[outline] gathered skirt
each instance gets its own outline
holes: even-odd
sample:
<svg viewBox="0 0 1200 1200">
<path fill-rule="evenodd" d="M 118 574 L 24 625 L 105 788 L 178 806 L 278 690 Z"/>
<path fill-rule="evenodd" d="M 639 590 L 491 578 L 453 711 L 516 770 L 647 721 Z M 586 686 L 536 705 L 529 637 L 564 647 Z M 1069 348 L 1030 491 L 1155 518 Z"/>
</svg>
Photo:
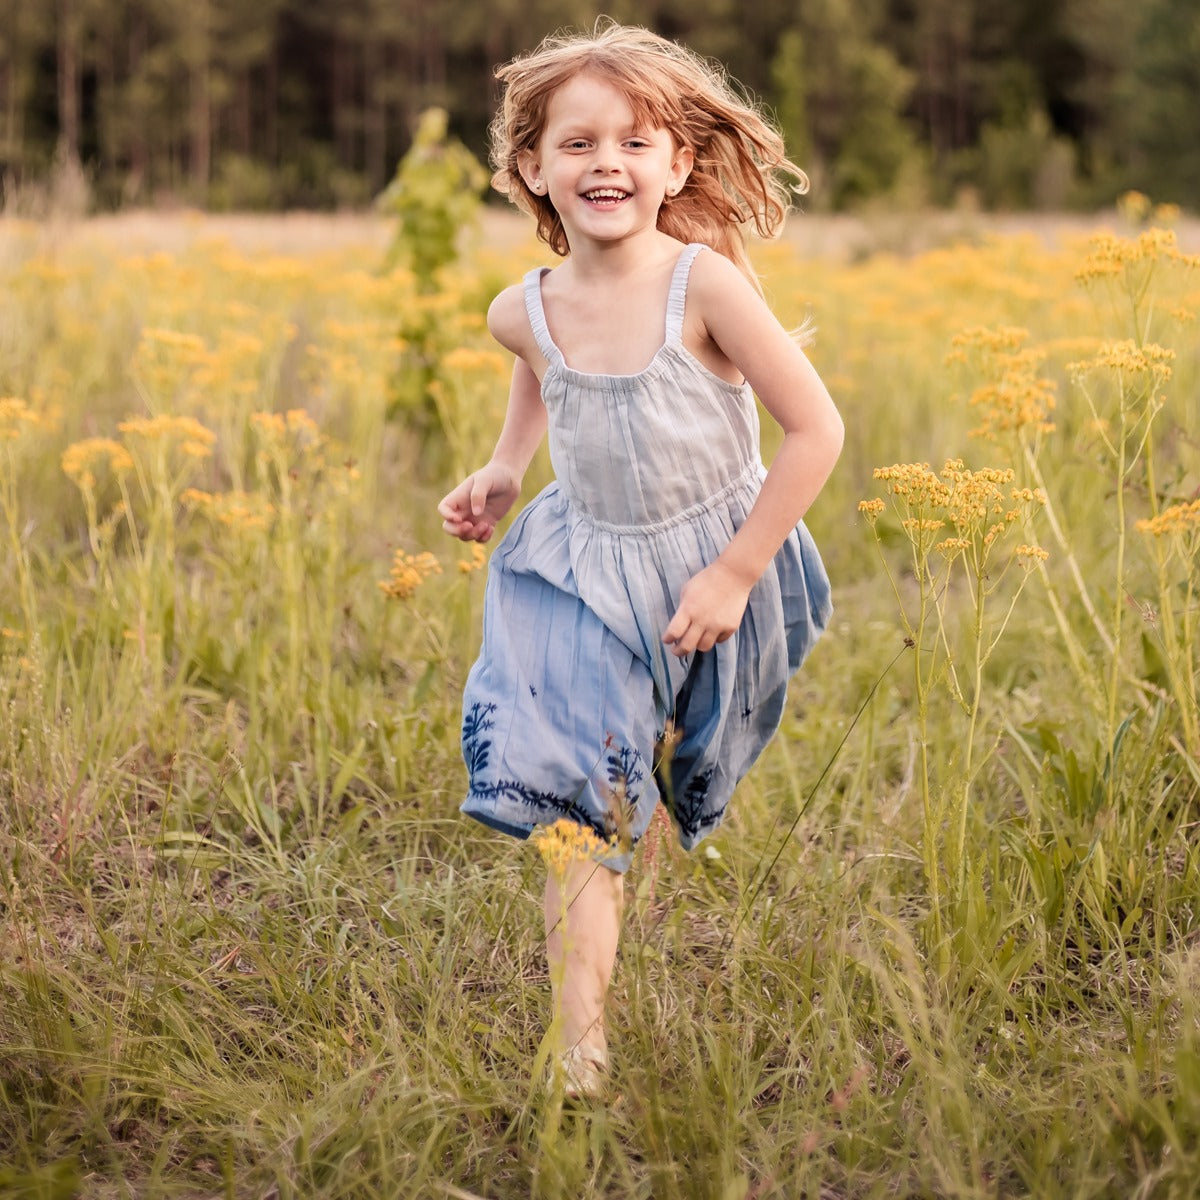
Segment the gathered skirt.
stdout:
<svg viewBox="0 0 1200 1200">
<path fill-rule="evenodd" d="M 720 553 L 747 515 L 761 486 L 762 466 L 758 464 L 707 502 L 654 525 L 614 526 L 593 520 L 551 483 L 524 509 L 490 557 L 481 650 L 465 684 L 462 747 L 470 781 L 462 812 L 517 838 L 564 817 L 614 842 L 605 864 L 624 871 L 660 800 L 667 807 L 683 847 L 690 849 L 720 824 L 736 786 L 780 725 L 788 682 L 830 620 L 830 581 L 804 523 L 797 525 L 753 589 L 739 630 L 712 650 L 677 659 L 660 641 L 685 583 Z"/>
</svg>

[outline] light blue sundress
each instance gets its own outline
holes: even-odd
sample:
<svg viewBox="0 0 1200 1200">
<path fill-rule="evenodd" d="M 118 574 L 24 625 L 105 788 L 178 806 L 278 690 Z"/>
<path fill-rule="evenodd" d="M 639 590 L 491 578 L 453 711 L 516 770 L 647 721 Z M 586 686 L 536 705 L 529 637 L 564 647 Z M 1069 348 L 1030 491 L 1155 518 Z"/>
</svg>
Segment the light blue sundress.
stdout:
<svg viewBox="0 0 1200 1200">
<path fill-rule="evenodd" d="M 689 270 L 702 245 L 686 246 L 674 270 L 668 298 L 664 343 L 646 368 L 633 375 L 588 374 L 571 369 L 551 337 L 542 304 L 540 268 L 524 277 L 525 305 L 538 346 L 549 364 L 542 382 L 555 480 L 524 508 L 490 557 L 481 650 L 465 686 L 462 743 L 470 787 L 461 811 L 497 829 L 524 838 L 538 825 L 568 818 L 620 843 L 606 864 L 623 871 L 660 798 L 670 812 L 683 846 L 689 849 L 720 824 L 734 789 L 780 724 L 788 682 L 826 626 L 831 613 L 829 580 L 805 524 L 798 523 L 754 588 L 738 632 L 709 651 L 678 659 L 660 641 L 685 583 L 719 554 L 748 515 L 766 473 L 760 457 L 758 412 L 750 386 L 726 383 L 700 363 L 681 343 Z"/>
</svg>

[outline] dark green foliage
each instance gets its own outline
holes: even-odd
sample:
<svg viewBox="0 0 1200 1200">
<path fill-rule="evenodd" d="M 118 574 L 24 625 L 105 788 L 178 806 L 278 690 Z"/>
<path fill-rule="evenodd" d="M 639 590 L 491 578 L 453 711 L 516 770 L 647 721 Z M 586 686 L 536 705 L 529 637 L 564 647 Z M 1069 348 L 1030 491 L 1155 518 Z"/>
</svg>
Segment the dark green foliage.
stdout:
<svg viewBox="0 0 1200 1200">
<path fill-rule="evenodd" d="M 1200 87 L 1200 16 L 1191 0 L 1017 0 L 1001 7 L 978 0 L 821 0 L 736 5 L 730 0 L 531 0 L 441 0 L 344 0 L 330 7 L 293 0 L 63 0 L 43 6 L 0 0 L 0 184 L 7 209 L 100 207 L 176 199 L 217 208 L 362 207 L 384 187 L 413 138 L 419 113 L 436 105 L 477 158 L 484 157 L 487 124 L 496 98 L 491 69 L 559 27 L 587 27 L 601 12 L 655 29 L 727 64 L 732 75 L 778 114 L 794 157 L 814 175 L 813 205 L 843 208 L 873 196 L 952 201 L 964 187 L 996 207 L 1108 202 L 1132 186 L 1161 201 L 1189 202 L 1200 187 L 1200 125 L 1185 116 Z"/>
</svg>

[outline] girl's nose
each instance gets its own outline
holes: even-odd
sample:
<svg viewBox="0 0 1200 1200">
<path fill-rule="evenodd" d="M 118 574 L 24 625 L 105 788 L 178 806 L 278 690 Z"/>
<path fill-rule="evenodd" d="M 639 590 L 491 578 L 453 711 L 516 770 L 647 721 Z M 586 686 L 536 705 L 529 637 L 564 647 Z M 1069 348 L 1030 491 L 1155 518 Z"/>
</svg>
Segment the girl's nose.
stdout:
<svg viewBox="0 0 1200 1200">
<path fill-rule="evenodd" d="M 616 151 L 610 147 L 598 146 L 594 155 L 591 169 L 597 173 L 612 173 L 621 170 Z"/>
</svg>

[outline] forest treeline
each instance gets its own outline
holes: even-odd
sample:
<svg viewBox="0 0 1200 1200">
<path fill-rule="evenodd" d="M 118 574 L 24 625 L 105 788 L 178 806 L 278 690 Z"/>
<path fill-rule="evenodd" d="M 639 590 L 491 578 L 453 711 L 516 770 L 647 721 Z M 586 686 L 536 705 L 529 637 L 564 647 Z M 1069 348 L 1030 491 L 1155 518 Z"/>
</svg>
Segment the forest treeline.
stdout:
<svg viewBox="0 0 1200 1200">
<path fill-rule="evenodd" d="M 989 207 L 1094 206 L 1131 187 L 1189 207 L 1200 192 L 1200 4 L 1185 0 L 858 0 L 418 0 L 0 0 L 0 181 L 10 210 L 62 177 L 78 179 L 89 204 L 99 209 L 169 200 L 214 208 L 362 206 L 384 187 L 411 141 L 419 112 L 433 105 L 448 109 L 452 130 L 482 159 L 495 92 L 491 68 L 556 28 L 589 26 L 600 12 L 653 28 L 727 64 L 731 74 L 776 114 L 795 157 L 813 176 L 812 207 L 843 208 L 880 196 L 901 204 L 954 203 L 969 197 Z"/>
</svg>

